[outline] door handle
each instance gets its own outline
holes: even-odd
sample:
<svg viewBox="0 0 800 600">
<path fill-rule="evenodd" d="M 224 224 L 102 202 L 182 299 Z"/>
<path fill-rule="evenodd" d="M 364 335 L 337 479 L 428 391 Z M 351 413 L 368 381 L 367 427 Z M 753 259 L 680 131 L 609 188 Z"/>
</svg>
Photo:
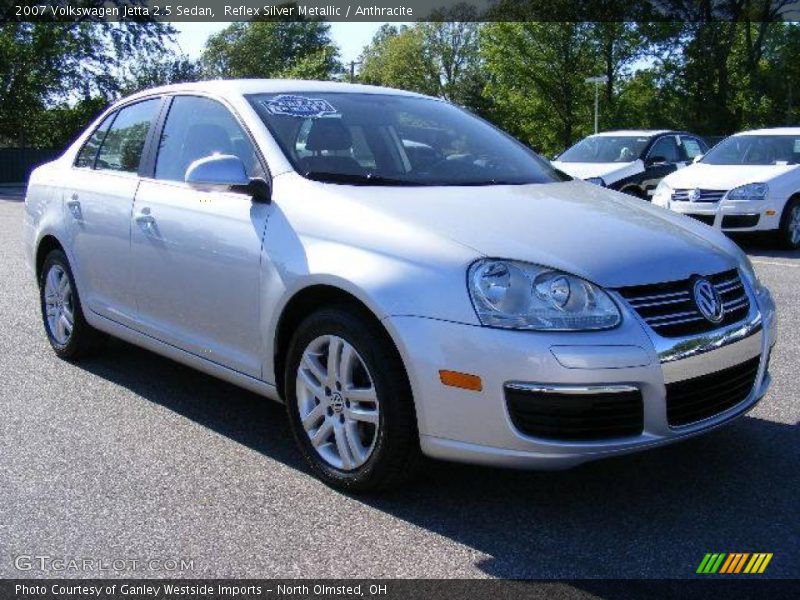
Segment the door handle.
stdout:
<svg viewBox="0 0 800 600">
<path fill-rule="evenodd" d="M 66 205 L 71 214 L 74 219 L 78 221 L 83 221 L 82 216 L 81 205 L 77 198 L 79 197 L 76 193 L 72 193 L 71 200 L 67 201 Z"/>
<path fill-rule="evenodd" d="M 155 225 L 155 219 L 150 213 L 150 208 L 143 208 L 139 213 L 134 216 L 134 220 L 149 234 L 154 235 L 155 233 L 154 229 Z"/>
</svg>

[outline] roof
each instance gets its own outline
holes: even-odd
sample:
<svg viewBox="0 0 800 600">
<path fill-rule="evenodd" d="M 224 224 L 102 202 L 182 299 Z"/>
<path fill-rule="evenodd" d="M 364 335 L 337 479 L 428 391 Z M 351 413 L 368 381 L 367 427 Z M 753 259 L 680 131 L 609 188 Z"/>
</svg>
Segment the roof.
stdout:
<svg viewBox="0 0 800 600">
<path fill-rule="evenodd" d="M 778 127 L 774 128 L 768 128 L 744 131 L 734 134 L 735 135 L 779 135 L 800 136 L 800 127 Z"/>
<path fill-rule="evenodd" d="M 386 94 L 416 97 L 427 97 L 418 93 L 384 87 L 336 82 L 288 79 L 233 79 L 225 80 L 219 79 L 195 82 L 175 84 L 148 89 L 131 96 L 133 97 L 158 93 L 183 92 L 204 92 L 222 95 L 240 95 L 260 93 L 303 92 L 330 92 L 347 93 Z"/>
<path fill-rule="evenodd" d="M 616 130 L 612 131 L 606 131 L 595 134 L 597 136 L 636 136 L 651 137 L 657 135 L 669 133 L 680 133 L 670 130 Z"/>
</svg>

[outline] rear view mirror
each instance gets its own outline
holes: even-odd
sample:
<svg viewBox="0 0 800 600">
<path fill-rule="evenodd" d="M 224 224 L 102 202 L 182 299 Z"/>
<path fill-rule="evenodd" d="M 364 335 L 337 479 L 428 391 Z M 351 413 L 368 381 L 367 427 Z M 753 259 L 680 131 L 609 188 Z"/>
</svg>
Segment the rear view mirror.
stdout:
<svg viewBox="0 0 800 600">
<path fill-rule="evenodd" d="M 215 154 L 197 160 L 191 163 L 185 174 L 185 182 L 193 186 L 214 188 L 237 186 L 247 186 L 249 181 L 244 164 L 240 158 L 232 155 Z"/>
</svg>

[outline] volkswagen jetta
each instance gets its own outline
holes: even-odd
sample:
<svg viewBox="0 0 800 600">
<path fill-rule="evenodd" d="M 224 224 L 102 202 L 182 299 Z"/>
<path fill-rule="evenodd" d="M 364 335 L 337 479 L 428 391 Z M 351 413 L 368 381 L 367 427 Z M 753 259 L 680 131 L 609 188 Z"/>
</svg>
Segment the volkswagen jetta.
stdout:
<svg viewBox="0 0 800 600">
<path fill-rule="evenodd" d="M 299 450 L 319 477 L 331 484 L 359 491 L 396 485 L 412 474 L 422 457 L 530 468 L 559 468 L 679 440 L 715 428 L 748 411 L 764 394 L 770 381 L 767 362 L 777 332 L 773 302 L 745 256 L 726 236 L 690 219 L 567 176 L 492 125 L 444 101 L 396 90 L 332 83 L 256 80 L 191 83 L 149 90 L 120 101 L 105 112 L 58 159 L 35 170 L 27 191 L 24 235 L 27 257 L 39 283 L 44 330 L 57 355 L 72 360 L 101 349 L 107 335 L 119 337 L 285 404 Z"/>
</svg>

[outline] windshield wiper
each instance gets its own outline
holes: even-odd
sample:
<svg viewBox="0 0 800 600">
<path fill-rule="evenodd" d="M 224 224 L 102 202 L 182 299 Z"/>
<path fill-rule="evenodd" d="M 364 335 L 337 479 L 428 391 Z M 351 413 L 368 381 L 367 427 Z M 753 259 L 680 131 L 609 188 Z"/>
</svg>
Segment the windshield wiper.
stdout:
<svg viewBox="0 0 800 600">
<path fill-rule="evenodd" d="M 364 175 L 356 174 L 315 171 L 309 171 L 304 173 L 305 178 L 323 182 L 359 185 L 390 186 L 417 186 L 426 185 L 425 183 L 401 179 L 391 178 L 369 174 Z"/>
</svg>

